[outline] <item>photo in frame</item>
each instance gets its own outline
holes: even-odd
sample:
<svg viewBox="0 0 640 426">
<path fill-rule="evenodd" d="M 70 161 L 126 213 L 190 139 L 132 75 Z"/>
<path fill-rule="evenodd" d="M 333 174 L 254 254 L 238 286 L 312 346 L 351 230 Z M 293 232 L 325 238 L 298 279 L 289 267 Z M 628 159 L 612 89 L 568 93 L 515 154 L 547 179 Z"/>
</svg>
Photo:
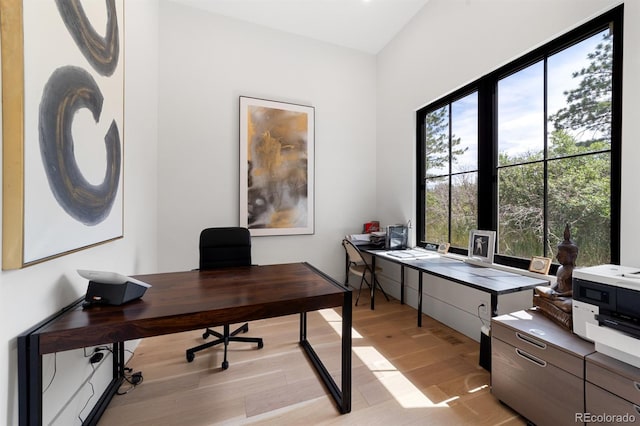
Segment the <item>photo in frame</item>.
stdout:
<svg viewBox="0 0 640 426">
<path fill-rule="evenodd" d="M 496 233 L 495 231 L 475 230 L 471 230 L 469 236 L 468 258 L 488 263 L 493 263 L 493 260 L 495 248 L 495 239 Z"/>
<path fill-rule="evenodd" d="M 103 2 L 16 0 L 0 0 L 0 13 L 3 17 L 2 29 L 3 155 L 3 269 L 16 269 L 119 238 L 123 236 L 124 35 L 124 0 L 110 0 Z"/>
<path fill-rule="evenodd" d="M 552 259 L 547 257 L 539 256 L 532 256 L 529 267 L 529 271 L 538 273 L 546 275 L 549 272 L 552 261 Z"/>
<path fill-rule="evenodd" d="M 448 251 L 450 247 L 450 243 L 448 243 L 442 242 L 444 243 L 440 243 L 437 248 L 437 253 L 441 254 L 445 254 L 449 252 Z"/>
<path fill-rule="evenodd" d="M 295 104 L 241 96 L 239 101 L 240 107 L 239 119 L 240 127 L 240 225 L 248 228 L 252 236 L 314 234 L 314 180 L 315 112 L 313 107 Z"/>
</svg>

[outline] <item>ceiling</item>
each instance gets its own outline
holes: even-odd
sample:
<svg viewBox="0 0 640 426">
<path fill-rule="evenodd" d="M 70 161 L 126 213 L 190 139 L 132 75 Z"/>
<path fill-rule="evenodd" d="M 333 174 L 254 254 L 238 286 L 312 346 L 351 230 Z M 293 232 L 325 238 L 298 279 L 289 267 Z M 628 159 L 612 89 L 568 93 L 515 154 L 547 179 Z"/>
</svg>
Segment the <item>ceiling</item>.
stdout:
<svg viewBox="0 0 640 426">
<path fill-rule="evenodd" d="M 429 0 L 172 0 L 172 1 L 222 15 L 257 24 L 282 31 L 374 54 L 378 53 L 411 19 Z"/>
</svg>

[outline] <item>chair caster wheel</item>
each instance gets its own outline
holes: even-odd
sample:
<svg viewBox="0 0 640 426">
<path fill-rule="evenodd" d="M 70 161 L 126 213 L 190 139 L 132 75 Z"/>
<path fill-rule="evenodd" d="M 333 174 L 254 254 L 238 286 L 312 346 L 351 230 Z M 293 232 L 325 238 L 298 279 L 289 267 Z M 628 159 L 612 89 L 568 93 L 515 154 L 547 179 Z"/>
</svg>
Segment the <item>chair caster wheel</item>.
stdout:
<svg viewBox="0 0 640 426">
<path fill-rule="evenodd" d="M 186 358 L 188 362 L 192 362 L 194 360 L 195 354 L 191 353 L 187 353 L 186 356 Z"/>
<path fill-rule="evenodd" d="M 249 332 L 248 331 L 248 324 L 245 324 L 242 328 L 242 332 L 245 333 Z"/>
<path fill-rule="evenodd" d="M 257 348 L 259 349 L 263 348 L 264 345 L 263 342 L 259 342 Z"/>
<path fill-rule="evenodd" d="M 203 333 L 202 337 L 203 339 L 207 339 L 209 335 L 210 334 L 206 332 L 204 333 Z"/>
<path fill-rule="evenodd" d="M 222 366 L 222 370 L 224 370 L 228 369 L 229 365 L 228 361 L 223 361 Z"/>
</svg>

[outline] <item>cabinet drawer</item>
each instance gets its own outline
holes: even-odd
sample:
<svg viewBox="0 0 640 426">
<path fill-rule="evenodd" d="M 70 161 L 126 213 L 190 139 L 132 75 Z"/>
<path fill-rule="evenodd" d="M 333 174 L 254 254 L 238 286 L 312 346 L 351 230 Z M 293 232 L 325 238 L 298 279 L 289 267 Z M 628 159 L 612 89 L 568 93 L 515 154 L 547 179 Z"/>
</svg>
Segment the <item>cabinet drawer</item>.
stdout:
<svg viewBox="0 0 640 426">
<path fill-rule="evenodd" d="M 585 388 L 586 412 L 588 416 L 592 416 L 590 420 L 587 424 L 592 425 L 631 424 L 640 425 L 640 407 L 601 388 L 590 383 L 586 383 Z"/>
<path fill-rule="evenodd" d="M 576 425 L 575 419 L 576 413 L 584 413 L 584 380 L 559 368 L 546 360 L 534 354 L 526 348 L 518 348 L 508 344 L 499 339 L 494 335 L 492 342 L 492 355 L 491 390 L 494 396 L 509 406 L 529 420 L 539 425 Z"/>
<path fill-rule="evenodd" d="M 640 406 L 640 369 L 633 366 L 599 353 L 590 355 L 586 359 L 586 380 L 624 399 Z"/>
<path fill-rule="evenodd" d="M 584 377 L 583 368 L 583 358 L 549 343 L 545 338 L 547 333 L 545 329 L 541 328 L 533 328 L 528 332 L 521 330 L 507 327 L 498 322 L 493 322 L 491 332 L 493 337 L 522 350 L 578 377 Z"/>
</svg>

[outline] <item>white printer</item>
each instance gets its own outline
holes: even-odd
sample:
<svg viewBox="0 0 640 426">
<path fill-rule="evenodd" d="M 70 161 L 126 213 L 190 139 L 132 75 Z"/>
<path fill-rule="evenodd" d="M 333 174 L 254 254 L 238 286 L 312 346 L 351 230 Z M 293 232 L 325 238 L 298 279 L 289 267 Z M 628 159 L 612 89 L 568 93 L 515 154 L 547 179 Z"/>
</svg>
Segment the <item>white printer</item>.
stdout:
<svg viewBox="0 0 640 426">
<path fill-rule="evenodd" d="M 596 350 L 612 357 L 640 368 L 640 268 L 629 267 L 607 264 L 573 270 L 572 278 L 573 302 L 572 309 L 573 331 L 581 337 L 594 342 Z"/>
</svg>

